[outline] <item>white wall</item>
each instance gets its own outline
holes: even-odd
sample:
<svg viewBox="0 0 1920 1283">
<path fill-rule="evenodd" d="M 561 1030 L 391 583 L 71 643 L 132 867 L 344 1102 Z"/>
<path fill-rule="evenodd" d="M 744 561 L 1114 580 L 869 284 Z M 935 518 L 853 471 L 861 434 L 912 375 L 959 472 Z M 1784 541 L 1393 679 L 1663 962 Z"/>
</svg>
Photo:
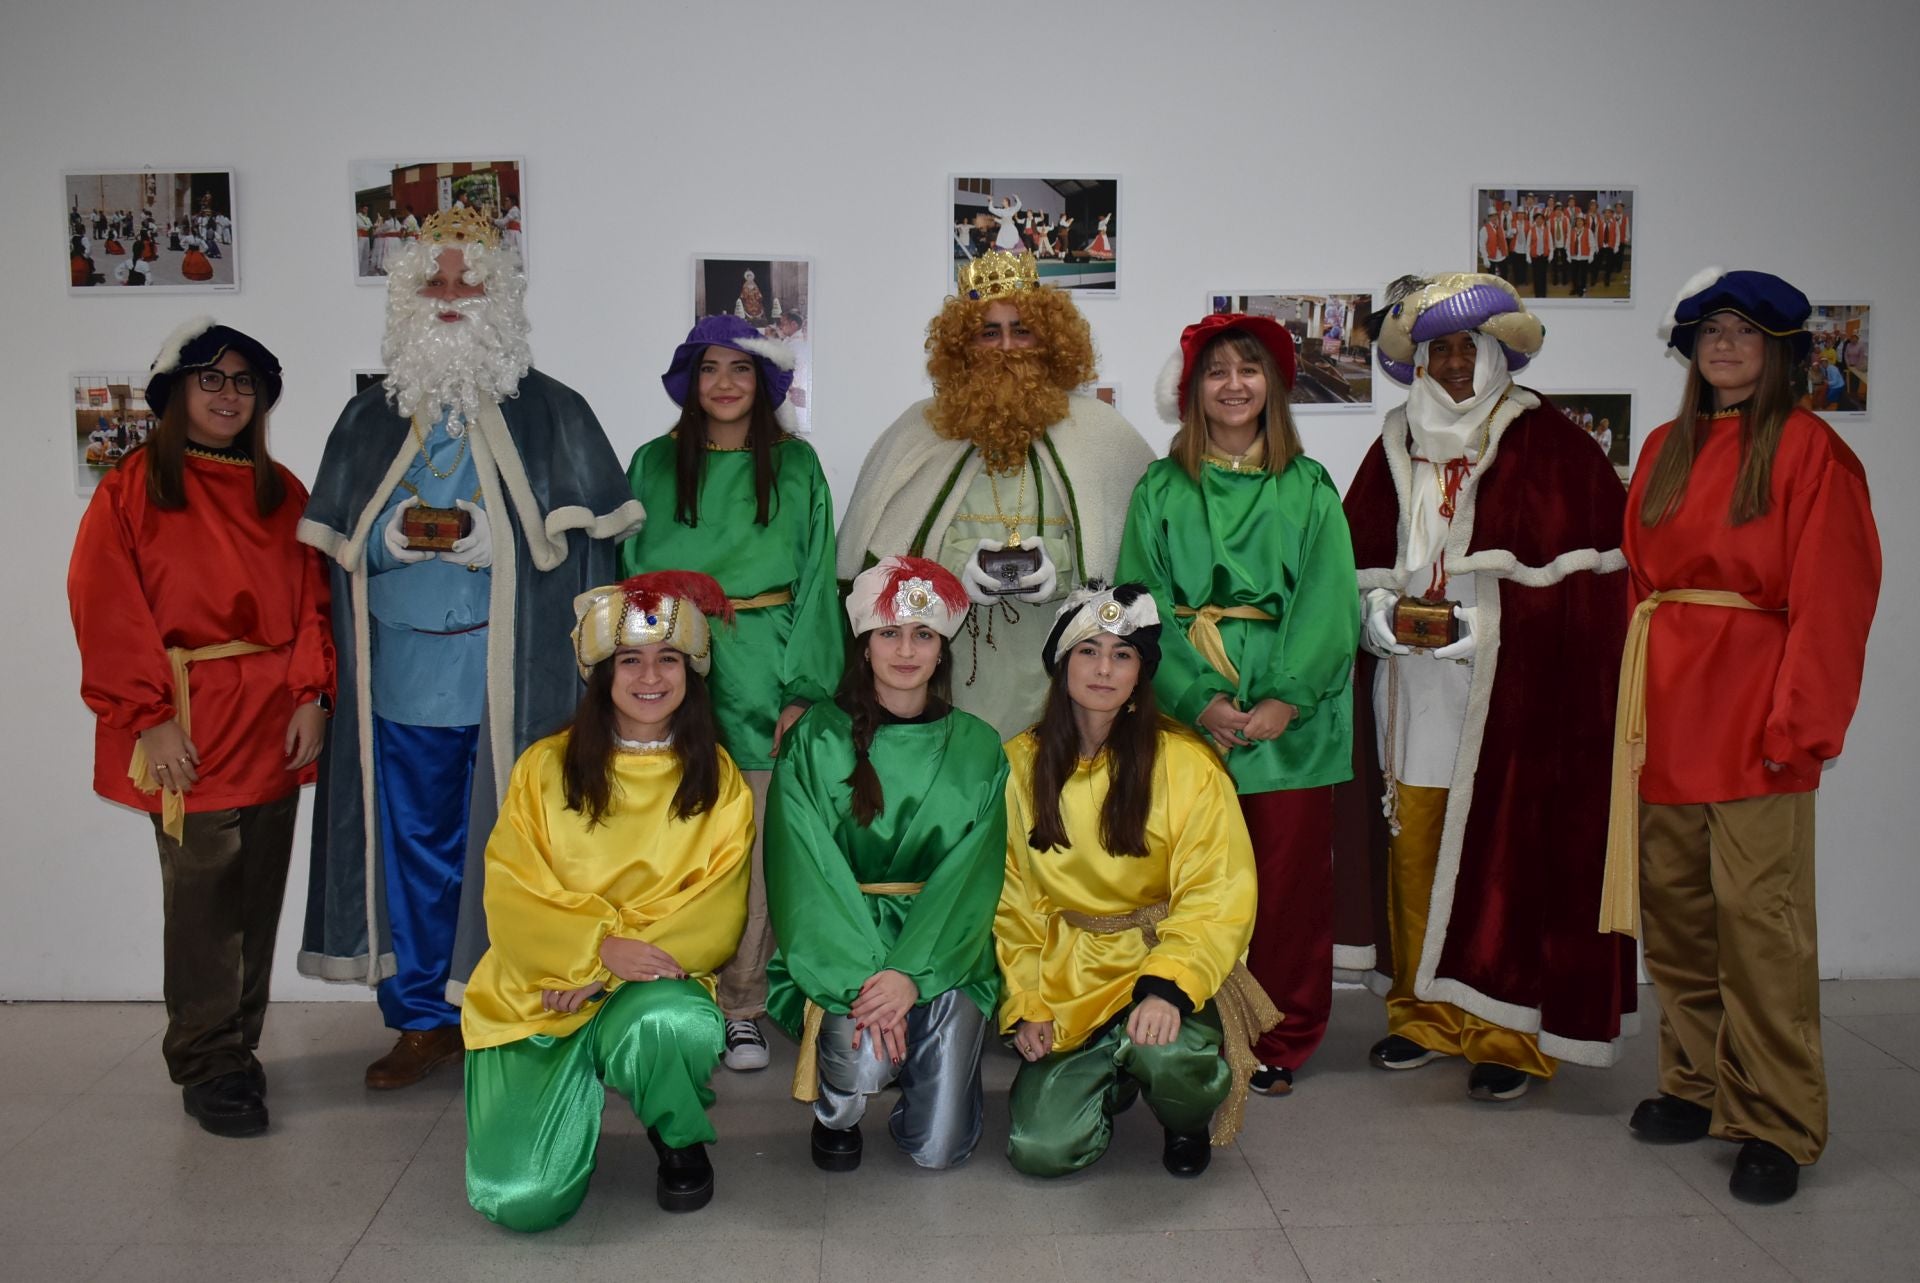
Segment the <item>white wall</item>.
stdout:
<svg viewBox="0 0 1920 1283">
<path fill-rule="evenodd" d="M 378 365 L 381 293 L 352 285 L 341 239 L 351 159 L 396 155 L 525 155 L 534 276 L 530 299 L 539 364 L 599 404 L 622 458 L 671 417 L 655 377 L 688 324 L 689 252 L 806 254 L 815 260 L 816 441 L 843 499 L 867 444 L 923 388 L 921 331 L 946 290 L 950 172 L 1123 174 L 1122 297 L 1085 305 L 1125 410 L 1153 441 L 1151 382 L 1208 290 L 1372 286 L 1404 271 L 1467 266 L 1470 184 L 1581 182 L 1638 187 L 1635 263 L 1641 299 L 1630 308 L 1555 309 L 1533 381 L 1544 387 L 1637 389 L 1639 428 L 1659 422 L 1680 386 L 1652 331 L 1678 283 L 1707 262 L 1777 270 L 1818 298 L 1873 299 L 1874 418 L 1842 426 L 1873 478 L 1891 570 L 1847 757 L 1822 789 L 1820 830 L 1824 969 L 1829 975 L 1920 976 L 1916 675 L 1896 641 L 1920 633 L 1909 567 L 1920 538 L 1916 336 L 1919 90 L 1908 65 L 1920 28 L 1911 0 L 1725 3 L 1708 0 L 1416 4 L 1100 3 L 1052 34 L 1021 22 L 969 40 L 950 4 L 418 4 L 15 1 L 0 14 L 0 230 L 5 248 L 0 338 L 12 375 L 0 575 L 0 998 L 152 997 L 160 973 L 157 869 L 147 822 L 89 793 L 91 739 L 62 592 L 67 552 L 83 504 L 71 494 L 66 376 L 81 367 L 145 368 L 164 333 L 210 300 L 163 296 L 67 297 L 59 217 L 63 168 L 147 165 L 236 169 L 245 288 L 210 309 L 268 342 L 288 366 L 275 450 L 308 478 L 356 368 Z M 1308 417 L 1307 444 L 1345 483 L 1379 416 Z M 304 887 L 304 821 L 280 955 L 280 997 L 354 996 L 291 976 Z"/>
</svg>

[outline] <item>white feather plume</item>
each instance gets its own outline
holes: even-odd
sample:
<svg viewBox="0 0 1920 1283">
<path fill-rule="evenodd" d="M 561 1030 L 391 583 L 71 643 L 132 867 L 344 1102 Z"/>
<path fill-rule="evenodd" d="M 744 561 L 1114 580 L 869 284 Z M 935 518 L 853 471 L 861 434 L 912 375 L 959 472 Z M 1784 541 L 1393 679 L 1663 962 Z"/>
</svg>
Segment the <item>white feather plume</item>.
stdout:
<svg viewBox="0 0 1920 1283">
<path fill-rule="evenodd" d="M 745 338 L 734 341 L 740 349 L 767 361 L 784 370 L 792 370 L 796 363 L 796 356 L 791 347 L 782 340 L 765 338 Z"/>
<path fill-rule="evenodd" d="M 1683 285 L 1666 312 L 1657 330 L 1657 336 L 1663 341 L 1669 341 L 1677 323 L 1677 309 L 1681 302 L 1705 289 L 1727 274 L 1726 269 L 1716 266 L 1710 266 L 1696 273 Z"/>
<path fill-rule="evenodd" d="M 797 413 L 791 403 L 783 399 L 781 403 L 776 409 L 774 415 L 776 425 L 788 433 L 797 433 L 799 429 L 799 422 Z"/>
<path fill-rule="evenodd" d="M 1184 366 L 1184 356 L 1182 350 L 1176 349 L 1156 380 L 1154 392 L 1156 409 L 1163 421 L 1178 426 L 1181 422 L 1179 401 L 1180 381 Z"/>
<path fill-rule="evenodd" d="M 194 339 L 217 323 L 210 316 L 200 315 L 183 322 L 170 333 L 150 368 L 152 373 L 168 373 L 177 368 L 185 346 Z"/>
</svg>

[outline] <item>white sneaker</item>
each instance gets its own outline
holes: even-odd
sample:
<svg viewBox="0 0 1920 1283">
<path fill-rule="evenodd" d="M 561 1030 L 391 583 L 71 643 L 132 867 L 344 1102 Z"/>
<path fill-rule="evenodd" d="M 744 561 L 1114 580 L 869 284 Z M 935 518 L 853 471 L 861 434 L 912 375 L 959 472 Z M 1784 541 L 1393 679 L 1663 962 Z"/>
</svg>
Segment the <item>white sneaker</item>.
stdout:
<svg viewBox="0 0 1920 1283">
<path fill-rule="evenodd" d="M 730 1019 L 725 1022 L 725 1050 L 722 1062 L 730 1069 L 736 1071 L 760 1070 L 768 1066 L 770 1057 L 768 1045 L 755 1019 Z"/>
</svg>

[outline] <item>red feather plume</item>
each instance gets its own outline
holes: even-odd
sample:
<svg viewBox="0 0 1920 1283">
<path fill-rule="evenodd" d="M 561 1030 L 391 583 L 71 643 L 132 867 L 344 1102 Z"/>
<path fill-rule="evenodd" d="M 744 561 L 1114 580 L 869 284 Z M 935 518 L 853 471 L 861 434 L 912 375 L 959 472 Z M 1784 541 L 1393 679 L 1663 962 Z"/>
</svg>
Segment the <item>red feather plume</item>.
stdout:
<svg viewBox="0 0 1920 1283">
<path fill-rule="evenodd" d="M 670 597 L 688 601 L 704 614 L 732 622 L 735 613 L 733 606 L 719 583 L 710 576 L 699 572 L 670 570 L 643 573 L 626 580 L 621 586 L 630 605 L 644 612 L 657 614 L 664 599 Z"/>
<path fill-rule="evenodd" d="M 878 598 L 878 612 L 885 618 L 892 618 L 892 604 L 899 589 L 906 581 L 916 578 L 926 579 L 951 612 L 960 613 L 968 609 L 969 601 L 965 588 L 955 576 L 942 565 L 930 559 L 907 556 L 887 558 L 888 573 Z"/>
</svg>

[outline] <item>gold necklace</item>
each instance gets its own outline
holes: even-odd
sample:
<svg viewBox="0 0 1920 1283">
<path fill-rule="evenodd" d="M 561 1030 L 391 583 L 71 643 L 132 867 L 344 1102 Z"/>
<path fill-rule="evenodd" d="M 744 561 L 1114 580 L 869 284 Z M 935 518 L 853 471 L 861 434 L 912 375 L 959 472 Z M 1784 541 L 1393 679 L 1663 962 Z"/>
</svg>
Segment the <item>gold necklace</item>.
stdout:
<svg viewBox="0 0 1920 1283">
<path fill-rule="evenodd" d="M 1017 549 L 1023 544 L 1018 524 L 1024 507 L 1024 497 L 1027 484 L 1028 462 L 1023 459 L 1014 517 L 1010 521 L 1002 508 L 995 474 L 989 469 L 988 474 L 996 517 L 1005 528 L 1007 535 L 1004 547 Z"/>
<path fill-rule="evenodd" d="M 464 460 L 468 444 L 469 433 L 462 433 L 454 462 L 448 470 L 443 472 L 435 467 L 427 446 L 425 436 L 421 429 L 418 417 L 412 420 L 412 429 L 421 454 L 431 475 L 437 479 L 447 479 L 456 473 Z"/>
</svg>

